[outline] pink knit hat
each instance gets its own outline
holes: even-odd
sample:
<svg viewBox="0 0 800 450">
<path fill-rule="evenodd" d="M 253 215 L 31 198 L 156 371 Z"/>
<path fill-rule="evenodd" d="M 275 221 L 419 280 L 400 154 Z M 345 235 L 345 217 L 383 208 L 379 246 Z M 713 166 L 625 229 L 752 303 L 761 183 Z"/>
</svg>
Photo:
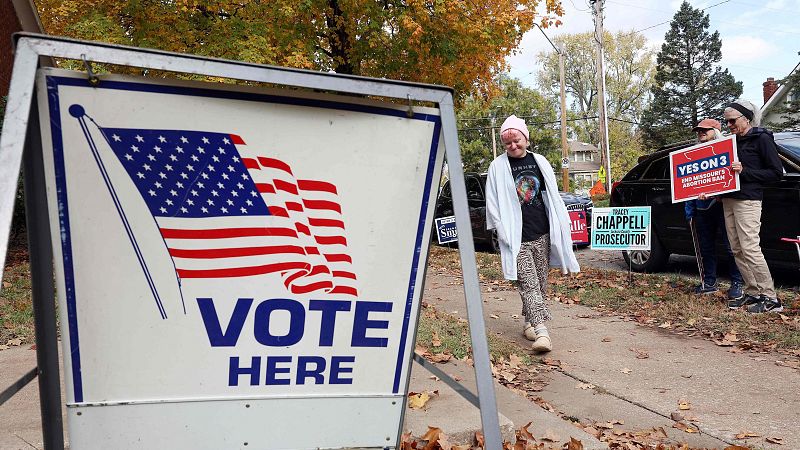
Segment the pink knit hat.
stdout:
<svg viewBox="0 0 800 450">
<path fill-rule="evenodd" d="M 526 140 L 529 140 L 529 131 L 527 126 L 524 120 L 514 115 L 511 115 L 504 121 L 501 127 L 501 136 L 506 130 L 514 129 L 519 131 L 525 136 Z"/>
</svg>

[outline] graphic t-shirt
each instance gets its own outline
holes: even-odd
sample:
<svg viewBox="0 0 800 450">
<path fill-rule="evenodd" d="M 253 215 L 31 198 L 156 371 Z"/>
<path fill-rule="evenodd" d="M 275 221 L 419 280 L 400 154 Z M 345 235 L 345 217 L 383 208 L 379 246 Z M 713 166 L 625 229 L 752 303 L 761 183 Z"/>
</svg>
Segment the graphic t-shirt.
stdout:
<svg viewBox="0 0 800 450">
<path fill-rule="evenodd" d="M 527 153 L 523 158 L 508 157 L 512 173 L 521 206 L 522 216 L 522 242 L 532 241 L 549 232 L 549 224 L 546 210 L 541 193 L 546 190 L 541 172 L 532 154 Z"/>
</svg>

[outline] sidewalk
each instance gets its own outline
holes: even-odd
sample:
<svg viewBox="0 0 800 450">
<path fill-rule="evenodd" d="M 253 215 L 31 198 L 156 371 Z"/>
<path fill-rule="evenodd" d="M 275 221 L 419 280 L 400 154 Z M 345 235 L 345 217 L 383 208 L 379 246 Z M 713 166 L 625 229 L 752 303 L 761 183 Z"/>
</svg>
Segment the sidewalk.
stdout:
<svg viewBox="0 0 800 450">
<path fill-rule="evenodd" d="M 564 415 L 592 422 L 624 421 L 624 425 L 615 425 L 622 430 L 638 430 L 662 427 L 673 440 L 699 447 L 722 448 L 732 444 L 768 449 L 800 449 L 800 391 L 796 387 L 800 374 L 797 370 L 775 365 L 776 357 L 770 354 L 732 353 L 700 338 L 687 338 L 640 326 L 620 318 L 604 316 L 587 307 L 550 304 L 554 320 L 548 324 L 555 348 L 547 357 L 560 362 L 560 369 L 549 372 L 551 378 L 540 395 Z M 488 331 L 526 347 L 530 345 L 521 334 L 520 301 L 517 291 L 488 291 L 486 286 L 481 288 Z M 461 278 L 429 270 L 424 299 L 432 307 L 456 317 L 467 318 Z M 699 433 L 688 433 L 672 427 L 676 423 L 669 418 L 674 411 L 695 420 L 689 424 L 698 428 Z M 737 441 L 736 434 L 749 433 L 759 436 Z M 784 445 L 769 444 L 765 438 L 781 438 Z M 688 402 L 689 410 L 679 410 L 679 402 Z"/>
</svg>

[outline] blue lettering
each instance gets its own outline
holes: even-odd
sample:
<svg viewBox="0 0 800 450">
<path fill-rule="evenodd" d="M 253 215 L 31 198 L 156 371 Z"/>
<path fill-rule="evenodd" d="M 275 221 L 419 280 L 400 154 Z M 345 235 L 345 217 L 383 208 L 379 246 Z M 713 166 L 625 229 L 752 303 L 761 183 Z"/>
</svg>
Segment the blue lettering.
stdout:
<svg viewBox="0 0 800 450">
<path fill-rule="evenodd" d="M 341 363 L 352 363 L 356 360 L 354 356 L 333 356 L 331 359 L 331 366 L 329 384 L 352 384 L 352 378 L 343 378 L 339 375 L 353 372 L 353 367 L 342 367 Z"/>
<path fill-rule="evenodd" d="M 309 311 L 322 311 L 319 346 L 332 346 L 335 327 L 335 320 L 337 311 L 350 311 L 352 304 L 348 301 L 326 300 L 311 300 L 309 304 Z"/>
<path fill-rule="evenodd" d="M 261 357 L 257 356 L 253 356 L 252 358 L 250 367 L 240 367 L 239 362 L 239 357 L 231 357 L 229 363 L 229 386 L 238 386 L 238 379 L 240 375 L 250 374 L 250 385 L 255 386 L 259 384 L 259 377 L 261 362 Z"/>
<path fill-rule="evenodd" d="M 289 356 L 268 356 L 266 359 L 266 370 L 265 385 L 286 385 L 290 384 L 290 379 L 285 378 L 279 379 L 275 377 L 276 374 L 285 373 L 290 373 L 290 367 L 277 367 L 277 363 L 291 363 L 293 357 Z"/>
<path fill-rule="evenodd" d="M 324 377 L 323 373 L 326 368 L 326 362 L 325 358 L 316 356 L 299 356 L 298 359 L 296 379 L 296 384 L 299 385 L 305 384 L 306 378 L 312 377 L 314 380 L 314 384 L 324 384 Z M 313 369 L 309 369 L 308 367 L 310 363 L 316 364 Z"/>
<path fill-rule="evenodd" d="M 201 315 L 210 343 L 212 347 L 231 347 L 236 345 L 248 313 L 253 302 L 253 298 L 239 298 L 230 319 L 225 333 L 222 332 L 220 321 L 215 308 L 214 303 L 212 298 L 196 298 Z"/>
<path fill-rule="evenodd" d="M 369 313 L 373 311 L 378 312 L 391 312 L 393 304 L 389 302 L 374 302 L 360 301 L 356 303 L 351 346 L 356 347 L 388 347 L 388 338 L 384 338 L 366 337 L 367 329 L 388 329 L 390 322 L 383 320 L 369 320 Z"/>
<path fill-rule="evenodd" d="M 272 299 L 259 304 L 255 311 L 255 326 L 254 331 L 255 339 L 260 343 L 266 346 L 290 346 L 296 344 L 302 339 L 304 332 L 305 310 L 302 304 L 297 301 L 289 299 Z M 287 310 L 290 314 L 289 330 L 285 336 L 273 336 L 269 330 L 270 316 L 274 310 Z"/>
</svg>

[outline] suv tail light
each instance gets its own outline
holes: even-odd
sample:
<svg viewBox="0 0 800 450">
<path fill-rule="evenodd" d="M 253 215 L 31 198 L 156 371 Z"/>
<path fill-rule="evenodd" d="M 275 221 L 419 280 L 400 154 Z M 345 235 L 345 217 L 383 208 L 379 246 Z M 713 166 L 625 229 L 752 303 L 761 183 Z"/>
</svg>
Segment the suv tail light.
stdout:
<svg viewBox="0 0 800 450">
<path fill-rule="evenodd" d="M 616 188 L 620 183 L 620 181 L 616 181 L 612 183 L 611 192 L 612 193 L 614 192 Z"/>
</svg>

